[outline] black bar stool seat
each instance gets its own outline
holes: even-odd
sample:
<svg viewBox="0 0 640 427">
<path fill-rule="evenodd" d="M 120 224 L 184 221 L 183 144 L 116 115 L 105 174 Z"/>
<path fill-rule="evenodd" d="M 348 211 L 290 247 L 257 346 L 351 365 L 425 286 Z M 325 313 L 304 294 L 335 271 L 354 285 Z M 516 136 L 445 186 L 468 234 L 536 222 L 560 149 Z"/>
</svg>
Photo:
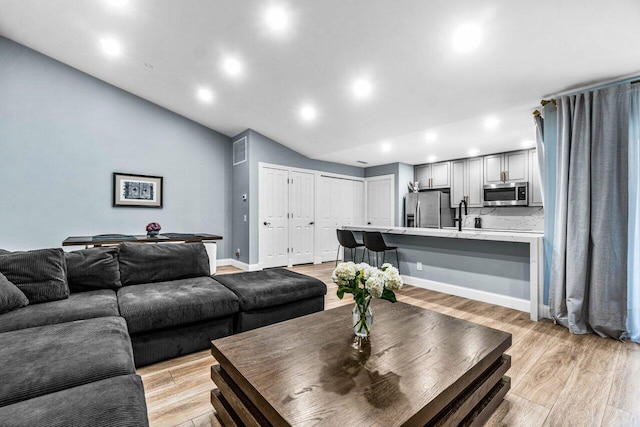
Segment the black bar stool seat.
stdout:
<svg viewBox="0 0 640 427">
<path fill-rule="evenodd" d="M 364 244 L 368 252 L 369 257 L 368 259 L 370 264 L 370 253 L 374 251 L 376 261 L 375 266 L 379 268 L 378 259 L 378 253 L 382 253 L 382 264 L 386 263 L 385 262 L 385 256 L 387 251 L 395 251 L 397 267 L 400 273 L 400 268 L 397 247 L 395 246 L 388 246 L 384 240 L 382 233 L 378 232 L 368 232 L 364 231 L 363 236 Z"/>
<path fill-rule="evenodd" d="M 337 229 L 337 237 L 339 244 L 336 259 L 336 266 L 338 262 L 339 252 L 340 246 L 346 249 L 351 249 L 351 256 L 353 261 L 356 262 L 355 256 L 357 253 L 357 248 L 366 246 L 362 243 L 357 242 L 351 230 L 347 230 Z M 364 259 L 364 252 L 363 250 L 362 260 L 361 263 Z"/>
</svg>

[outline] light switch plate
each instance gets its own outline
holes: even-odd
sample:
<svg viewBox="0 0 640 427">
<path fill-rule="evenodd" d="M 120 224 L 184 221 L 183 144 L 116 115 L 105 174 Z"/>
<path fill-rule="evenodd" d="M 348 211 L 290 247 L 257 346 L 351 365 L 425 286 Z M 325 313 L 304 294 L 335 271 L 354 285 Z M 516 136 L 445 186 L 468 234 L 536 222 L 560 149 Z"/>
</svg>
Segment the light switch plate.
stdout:
<svg viewBox="0 0 640 427">
<path fill-rule="evenodd" d="M 417 262 L 417 271 L 422 271 L 423 267 L 422 262 Z"/>
</svg>

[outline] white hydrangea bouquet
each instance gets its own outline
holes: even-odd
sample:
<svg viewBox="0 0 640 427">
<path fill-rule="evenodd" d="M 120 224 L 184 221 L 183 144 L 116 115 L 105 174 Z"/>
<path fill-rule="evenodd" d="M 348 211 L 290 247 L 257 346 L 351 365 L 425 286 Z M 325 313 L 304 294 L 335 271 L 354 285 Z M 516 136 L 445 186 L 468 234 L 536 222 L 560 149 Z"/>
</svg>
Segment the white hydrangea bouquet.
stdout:
<svg viewBox="0 0 640 427">
<path fill-rule="evenodd" d="M 363 338 L 368 338 L 373 320 L 373 314 L 370 307 L 372 297 L 386 300 L 392 302 L 396 302 L 396 297 L 394 291 L 400 290 L 404 284 L 397 268 L 388 263 L 383 264 L 379 269 L 364 263 L 356 264 L 352 262 L 344 262 L 337 265 L 332 274 L 332 281 L 338 285 L 337 294 L 338 298 L 342 299 L 345 293 L 352 293 L 356 304 L 353 310 L 353 326 L 356 336 Z"/>
</svg>

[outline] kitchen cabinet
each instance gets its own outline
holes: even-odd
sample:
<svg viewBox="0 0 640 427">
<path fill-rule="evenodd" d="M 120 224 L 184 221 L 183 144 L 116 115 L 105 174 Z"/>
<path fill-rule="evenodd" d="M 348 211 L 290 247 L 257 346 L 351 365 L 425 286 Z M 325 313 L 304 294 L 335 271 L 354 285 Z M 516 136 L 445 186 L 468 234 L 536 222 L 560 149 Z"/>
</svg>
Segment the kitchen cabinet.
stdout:
<svg viewBox="0 0 640 427">
<path fill-rule="evenodd" d="M 529 150 L 529 196 L 529 206 L 543 206 L 543 201 L 541 188 L 541 184 L 538 164 L 537 153 L 537 149 Z"/>
<path fill-rule="evenodd" d="M 482 207 L 483 201 L 483 157 L 478 157 L 459 160 L 451 162 L 451 207 L 457 207 L 461 199 L 466 198 L 468 207 Z"/>
<path fill-rule="evenodd" d="M 517 182 L 523 182 L 529 180 L 529 154 L 527 150 L 484 156 L 484 184 L 491 184 Z"/>
<path fill-rule="evenodd" d="M 443 162 L 416 166 L 414 173 L 415 181 L 419 181 L 419 189 L 425 189 L 450 188 L 450 162 L 446 162 Z"/>
</svg>

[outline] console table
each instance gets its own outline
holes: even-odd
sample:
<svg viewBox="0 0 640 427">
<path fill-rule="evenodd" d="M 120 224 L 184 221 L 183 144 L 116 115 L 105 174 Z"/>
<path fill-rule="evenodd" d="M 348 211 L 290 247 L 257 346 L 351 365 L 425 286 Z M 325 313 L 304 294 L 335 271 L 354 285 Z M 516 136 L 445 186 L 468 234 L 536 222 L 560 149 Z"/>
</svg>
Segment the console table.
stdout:
<svg viewBox="0 0 640 427">
<path fill-rule="evenodd" d="M 160 234 L 155 237 L 150 237 L 146 235 L 114 235 L 84 236 L 74 236 L 68 237 L 62 242 L 62 246 L 97 246 L 117 244 L 124 242 L 147 243 L 180 242 L 200 242 L 221 240 L 222 236 L 203 233 L 195 233 L 191 234 L 183 233 L 168 233 Z"/>
</svg>

